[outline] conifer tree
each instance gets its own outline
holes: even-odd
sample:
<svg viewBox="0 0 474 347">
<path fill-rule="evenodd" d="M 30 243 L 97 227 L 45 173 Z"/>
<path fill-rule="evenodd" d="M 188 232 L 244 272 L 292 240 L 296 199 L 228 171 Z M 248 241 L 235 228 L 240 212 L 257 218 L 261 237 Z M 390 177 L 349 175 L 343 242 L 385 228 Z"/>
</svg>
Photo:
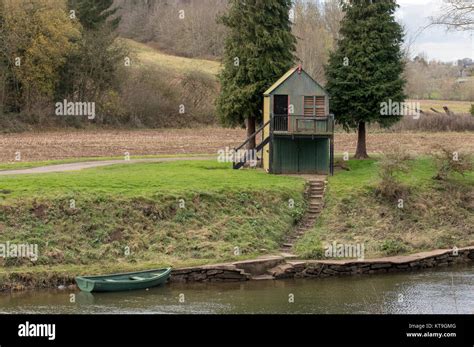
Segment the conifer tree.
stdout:
<svg viewBox="0 0 474 347">
<path fill-rule="evenodd" d="M 69 8 L 75 11 L 78 18 L 85 30 L 98 30 L 102 25 L 108 21 L 114 31 L 116 29 L 120 21 L 120 17 L 113 18 L 109 20 L 110 17 L 114 16 L 118 8 L 113 8 L 113 0 L 69 0 Z"/>
<path fill-rule="evenodd" d="M 396 114 L 386 115 L 381 114 L 381 104 L 385 102 L 402 102 L 405 98 L 404 89 L 405 81 L 402 76 L 404 65 L 401 47 L 403 40 L 403 30 L 393 17 L 397 7 L 395 0 L 353 0 L 342 4 L 345 16 L 341 24 L 341 38 L 338 42 L 338 48 L 330 57 L 326 72 L 328 82 L 326 86 L 331 96 L 331 102 L 330 107 L 338 123 L 343 125 L 346 130 L 357 129 L 358 133 L 357 148 L 355 158 L 360 159 L 368 157 L 366 147 L 366 124 L 371 123 L 377 123 L 384 127 L 389 126 L 399 120 L 401 116 Z"/>
<path fill-rule="evenodd" d="M 292 0 L 231 0 L 229 12 L 222 19 L 224 25 L 228 27 L 229 31 L 226 41 L 223 59 L 223 70 L 220 75 L 221 92 L 217 102 L 217 111 L 222 123 L 227 126 L 246 126 L 248 136 L 254 133 L 256 128 L 256 122 L 262 122 L 263 92 L 288 70 L 293 66 L 296 40 L 291 31 L 291 23 L 289 15 L 292 4 Z M 255 139 L 248 144 L 249 149 L 255 148 Z"/>
<path fill-rule="evenodd" d="M 56 98 L 60 100 L 64 98 L 73 99 L 80 101 L 89 100 L 99 101 L 117 82 L 117 73 L 119 66 L 123 61 L 125 53 L 123 48 L 116 42 L 117 35 L 115 31 L 120 21 L 120 16 L 115 16 L 118 8 L 114 6 L 114 0 L 68 0 L 68 11 L 73 11 L 81 27 L 81 37 L 77 44 L 78 48 L 69 55 L 66 64 L 62 70 L 56 94 Z M 100 122 L 100 116 L 95 120 Z"/>
</svg>

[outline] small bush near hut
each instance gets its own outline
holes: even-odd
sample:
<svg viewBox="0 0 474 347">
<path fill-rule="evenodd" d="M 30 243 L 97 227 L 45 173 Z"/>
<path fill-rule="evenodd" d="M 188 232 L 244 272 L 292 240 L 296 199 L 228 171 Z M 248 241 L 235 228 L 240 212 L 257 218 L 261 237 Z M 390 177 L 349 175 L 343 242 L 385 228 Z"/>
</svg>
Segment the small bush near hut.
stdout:
<svg viewBox="0 0 474 347">
<path fill-rule="evenodd" d="M 378 174 L 381 179 L 376 190 L 377 194 L 389 199 L 399 199 L 404 197 L 408 190 L 405 186 L 401 184 L 397 178 L 397 174 L 409 172 L 408 171 L 410 167 L 409 165 L 410 155 L 399 147 L 388 153 L 383 156 L 379 163 L 379 170 Z"/>
<path fill-rule="evenodd" d="M 439 151 L 434 155 L 437 168 L 437 173 L 434 179 L 441 180 L 445 180 L 449 178 L 453 174 L 457 173 L 463 176 L 474 168 L 472 155 L 464 153 L 461 153 L 453 149 L 444 147 L 439 147 Z"/>
</svg>

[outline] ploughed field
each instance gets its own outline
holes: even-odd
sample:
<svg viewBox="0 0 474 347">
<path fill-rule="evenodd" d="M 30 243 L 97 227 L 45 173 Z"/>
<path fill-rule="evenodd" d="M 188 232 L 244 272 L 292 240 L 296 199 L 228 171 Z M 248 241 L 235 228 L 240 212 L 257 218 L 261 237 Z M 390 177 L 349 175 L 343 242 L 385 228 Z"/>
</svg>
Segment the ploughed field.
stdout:
<svg viewBox="0 0 474 347">
<path fill-rule="evenodd" d="M 235 147 L 244 141 L 246 134 L 244 129 L 227 129 L 216 127 L 212 128 L 139 130 L 127 131 L 123 130 L 69 131 L 39 132 L 0 134 L 0 163 L 13 163 L 18 166 L 22 163 L 36 161 L 99 157 L 123 157 L 127 151 L 131 157 L 143 155 L 162 155 L 217 154 L 218 150 Z M 474 152 L 474 132 L 373 132 L 368 134 L 367 144 L 369 152 L 374 153 L 384 152 L 392 148 L 396 145 L 401 145 L 413 154 L 430 154 L 437 145 L 447 146 L 461 149 L 467 152 Z M 349 152 L 354 153 L 357 141 L 357 135 L 353 133 L 338 132 L 335 137 L 335 153 Z M 15 161 L 18 151 L 21 156 L 21 162 Z"/>
</svg>

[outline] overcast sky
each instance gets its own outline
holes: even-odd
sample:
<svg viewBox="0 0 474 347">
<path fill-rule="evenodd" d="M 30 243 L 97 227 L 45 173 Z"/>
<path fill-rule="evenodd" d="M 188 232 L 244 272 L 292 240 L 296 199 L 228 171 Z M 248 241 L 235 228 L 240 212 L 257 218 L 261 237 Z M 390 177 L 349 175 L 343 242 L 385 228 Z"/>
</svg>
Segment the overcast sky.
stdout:
<svg viewBox="0 0 474 347">
<path fill-rule="evenodd" d="M 445 27 L 439 26 L 426 28 L 421 34 L 417 36 L 418 29 L 423 27 L 429 23 L 429 17 L 434 16 L 439 12 L 442 4 L 442 0 L 396 0 L 400 6 L 396 15 L 398 20 L 404 25 L 407 34 L 406 38 L 406 42 L 415 39 L 411 45 L 410 50 L 413 56 L 421 52 L 426 53 L 430 59 L 446 61 L 453 61 L 466 57 L 474 59 L 474 36 L 472 32 L 447 32 Z"/>
</svg>

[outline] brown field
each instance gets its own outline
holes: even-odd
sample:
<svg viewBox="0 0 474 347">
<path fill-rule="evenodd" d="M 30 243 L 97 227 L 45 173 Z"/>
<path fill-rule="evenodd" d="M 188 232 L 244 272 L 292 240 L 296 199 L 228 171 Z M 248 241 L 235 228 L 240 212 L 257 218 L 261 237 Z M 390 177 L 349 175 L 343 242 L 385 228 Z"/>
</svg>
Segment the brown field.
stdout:
<svg viewBox="0 0 474 347">
<path fill-rule="evenodd" d="M 457 114 L 469 114 L 472 102 L 466 101 L 440 100 L 413 100 L 406 100 L 409 102 L 419 102 L 421 109 L 425 112 L 431 112 L 429 108 L 435 108 L 439 113 L 444 113 L 443 106 L 447 106 L 451 111 Z"/>
<path fill-rule="evenodd" d="M 64 131 L 29 133 L 19 133 L 0 135 L 0 162 L 14 162 L 15 152 L 20 152 L 22 162 L 87 157 L 106 157 L 123 156 L 125 152 L 129 152 L 130 156 L 141 155 L 186 154 L 216 153 L 227 146 L 231 148 L 241 143 L 245 137 L 245 131 L 241 129 L 202 128 L 200 129 L 171 129 L 129 131 L 115 130 L 83 131 Z M 474 153 L 474 132 L 432 132 L 428 133 L 418 132 L 414 133 L 403 132 L 399 133 L 369 133 L 368 138 L 368 150 L 372 153 L 380 153 L 400 144 L 413 154 L 430 154 L 437 145 L 443 145 L 463 151 Z M 345 152 L 354 153 L 357 139 L 355 133 L 336 133 L 335 138 L 336 144 L 335 153 Z"/>
</svg>

